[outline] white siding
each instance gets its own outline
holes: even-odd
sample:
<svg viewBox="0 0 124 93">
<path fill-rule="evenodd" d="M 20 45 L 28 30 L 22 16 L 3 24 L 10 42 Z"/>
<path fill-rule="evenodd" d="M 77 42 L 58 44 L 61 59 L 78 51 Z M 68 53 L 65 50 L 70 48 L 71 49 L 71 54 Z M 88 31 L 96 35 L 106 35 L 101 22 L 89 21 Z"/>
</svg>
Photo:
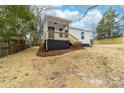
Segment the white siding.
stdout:
<svg viewBox="0 0 124 93">
<path fill-rule="evenodd" d="M 91 32 L 89 31 L 87 31 L 79 29 L 69 28 L 69 34 L 70 34 L 77 38 L 78 40 L 79 38 L 80 43 L 83 44 L 90 44 L 91 36 Z M 84 39 L 81 39 L 81 32 L 84 32 Z"/>
<path fill-rule="evenodd" d="M 68 27 L 69 23 L 64 23 L 60 21 L 61 22 L 57 22 L 57 24 L 55 24 L 56 20 L 51 20 L 53 21 L 46 19 L 44 24 L 43 31 L 43 37 L 44 41 L 46 39 L 48 39 L 48 27 L 54 27 L 54 33 L 55 31 L 54 36 L 54 40 L 68 40 L 68 39 L 66 36 L 65 38 L 63 34 L 63 37 L 60 37 L 58 32 L 60 32 L 59 29 L 62 28 Z"/>
</svg>

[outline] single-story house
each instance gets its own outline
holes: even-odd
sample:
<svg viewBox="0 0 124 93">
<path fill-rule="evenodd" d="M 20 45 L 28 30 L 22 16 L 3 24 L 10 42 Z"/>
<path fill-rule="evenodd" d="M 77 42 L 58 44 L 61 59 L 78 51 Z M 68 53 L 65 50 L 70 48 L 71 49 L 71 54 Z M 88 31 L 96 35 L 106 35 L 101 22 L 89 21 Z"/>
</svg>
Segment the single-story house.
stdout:
<svg viewBox="0 0 124 93">
<path fill-rule="evenodd" d="M 83 44 L 87 44 L 90 45 L 90 40 L 89 36 L 91 35 L 89 35 L 91 32 L 87 30 L 80 29 L 69 27 L 69 25 L 71 22 L 71 21 L 66 19 L 53 16 L 47 15 L 46 14 L 43 26 L 43 47 L 46 51 L 51 50 L 63 49 L 68 48 L 71 46 L 69 45 L 73 45 L 77 43 Z"/>
</svg>

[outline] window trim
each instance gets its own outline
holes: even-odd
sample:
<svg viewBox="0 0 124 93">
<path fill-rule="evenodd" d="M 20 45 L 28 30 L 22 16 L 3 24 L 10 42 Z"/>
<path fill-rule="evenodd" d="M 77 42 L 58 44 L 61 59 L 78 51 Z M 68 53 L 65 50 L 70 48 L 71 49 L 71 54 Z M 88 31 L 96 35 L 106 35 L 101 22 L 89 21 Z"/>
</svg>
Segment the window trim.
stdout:
<svg viewBox="0 0 124 93">
<path fill-rule="evenodd" d="M 84 39 L 85 39 L 84 32 L 81 32 L 81 39 Z M 82 33 L 83 33 L 83 34 L 82 35 Z M 82 38 L 82 37 L 83 37 L 84 38 Z"/>
</svg>

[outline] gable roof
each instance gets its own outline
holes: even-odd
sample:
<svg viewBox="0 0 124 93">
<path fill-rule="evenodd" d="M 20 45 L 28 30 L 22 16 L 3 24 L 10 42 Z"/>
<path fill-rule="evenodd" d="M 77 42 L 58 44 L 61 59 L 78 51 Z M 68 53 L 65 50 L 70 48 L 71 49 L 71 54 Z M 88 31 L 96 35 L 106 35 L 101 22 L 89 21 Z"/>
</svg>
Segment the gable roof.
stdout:
<svg viewBox="0 0 124 93">
<path fill-rule="evenodd" d="M 92 31 L 80 28 L 70 27 L 68 28 L 73 29 L 80 31 L 90 32 Z"/>
</svg>

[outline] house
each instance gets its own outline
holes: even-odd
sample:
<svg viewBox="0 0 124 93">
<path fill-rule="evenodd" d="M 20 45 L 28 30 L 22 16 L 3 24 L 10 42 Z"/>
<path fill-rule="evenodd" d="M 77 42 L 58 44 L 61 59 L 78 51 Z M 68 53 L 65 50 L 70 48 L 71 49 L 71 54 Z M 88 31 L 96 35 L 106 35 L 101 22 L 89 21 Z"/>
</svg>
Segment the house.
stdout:
<svg viewBox="0 0 124 93">
<path fill-rule="evenodd" d="M 89 32 L 90 34 L 90 31 L 86 30 L 79 29 L 75 28 L 69 27 L 69 25 L 71 21 L 70 21 L 66 19 L 53 16 L 48 15 L 46 16 L 45 17 L 45 18 L 43 26 L 43 47 L 46 51 L 51 50 L 65 49 L 70 47 L 70 45 L 73 45 L 79 43 L 84 44 L 82 43 L 86 44 L 90 44 L 90 42 L 89 38 L 87 38 Z"/>
<path fill-rule="evenodd" d="M 43 27 L 43 47 L 46 51 L 49 50 L 53 50 L 60 49 L 69 48 L 70 44 L 68 37 L 68 35 L 69 25 L 70 21 L 66 19 L 56 17 L 47 15 L 45 18 L 44 24 Z"/>
<path fill-rule="evenodd" d="M 79 43 L 85 46 L 90 46 L 92 44 L 90 44 L 92 33 L 90 30 L 80 29 L 81 28 L 70 27 L 69 30 L 69 34 L 74 36 L 74 37 L 78 39 Z"/>
</svg>

